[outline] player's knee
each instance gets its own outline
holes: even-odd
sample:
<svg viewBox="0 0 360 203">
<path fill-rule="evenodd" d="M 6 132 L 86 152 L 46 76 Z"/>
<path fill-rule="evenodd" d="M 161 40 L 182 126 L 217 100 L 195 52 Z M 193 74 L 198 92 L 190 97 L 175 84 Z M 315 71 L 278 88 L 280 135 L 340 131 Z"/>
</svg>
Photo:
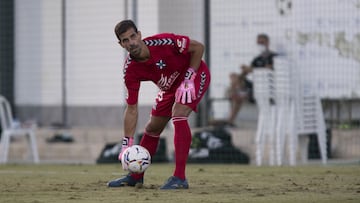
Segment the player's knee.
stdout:
<svg viewBox="0 0 360 203">
<path fill-rule="evenodd" d="M 173 108 L 172 115 L 172 117 L 188 117 L 192 111 L 193 110 L 189 107 L 188 106 L 176 103 Z"/>
<path fill-rule="evenodd" d="M 151 123 L 148 123 L 145 128 L 145 132 L 149 135 L 153 136 L 157 136 L 160 135 L 163 129 L 162 129 L 158 127 L 153 126 L 155 125 L 151 125 Z"/>
<path fill-rule="evenodd" d="M 172 115 L 172 117 L 188 117 L 192 110 L 190 108 L 188 109 L 174 109 Z"/>
<path fill-rule="evenodd" d="M 162 130 L 157 129 L 145 128 L 145 133 L 151 136 L 155 137 L 160 136 L 160 135 L 162 131 Z"/>
</svg>

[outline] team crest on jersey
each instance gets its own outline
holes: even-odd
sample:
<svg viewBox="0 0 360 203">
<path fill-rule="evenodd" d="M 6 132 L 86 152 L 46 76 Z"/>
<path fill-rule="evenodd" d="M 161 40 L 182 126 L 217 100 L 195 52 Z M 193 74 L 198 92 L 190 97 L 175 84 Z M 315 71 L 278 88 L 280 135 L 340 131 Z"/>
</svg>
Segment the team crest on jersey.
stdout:
<svg viewBox="0 0 360 203">
<path fill-rule="evenodd" d="M 161 70 L 165 68 L 166 67 L 166 63 L 162 60 L 159 60 L 156 64 L 157 67 Z"/>
</svg>

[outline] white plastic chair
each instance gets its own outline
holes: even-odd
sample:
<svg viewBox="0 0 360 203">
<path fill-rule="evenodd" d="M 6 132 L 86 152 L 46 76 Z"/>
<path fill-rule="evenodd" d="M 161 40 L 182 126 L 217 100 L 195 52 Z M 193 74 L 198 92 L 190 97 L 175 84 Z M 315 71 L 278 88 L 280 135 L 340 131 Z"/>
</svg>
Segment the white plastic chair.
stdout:
<svg viewBox="0 0 360 203">
<path fill-rule="evenodd" d="M 294 96 L 296 93 L 295 85 L 296 83 L 296 78 L 294 78 L 292 68 L 288 59 L 286 58 L 277 57 L 274 61 L 275 66 L 274 71 L 275 94 L 276 106 L 276 114 L 277 114 L 275 143 L 276 147 L 276 165 L 282 165 L 284 158 L 286 137 L 292 133 L 292 126 L 294 118 L 295 111 L 293 111 L 294 105 Z"/>
<path fill-rule="evenodd" d="M 326 141 L 327 143 L 326 131 L 326 127 L 324 119 L 323 112 L 321 104 L 320 99 L 317 94 L 313 93 L 308 95 L 303 92 L 299 94 L 300 98 L 297 100 L 297 104 L 295 108 L 296 114 L 295 123 L 294 127 L 295 133 L 290 137 L 289 150 L 289 159 L 290 165 L 296 165 L 297 163 L 296 154 L 299 146 L 302 163 L 306 163 L 308 158 L 308 143 L 309 139 L 306 135 L 314 133 L 317 135 L 321 158 L 323 164 L 327 163 L 327 149 Z"/>
<path fill-rule="evenodd" d="M 256 165 L 260 166 L 263 162 L 264 152 L 265 147 L 268 146 L 269 148 L 269 164 L 274 166 L 275 151 L 275 147 L 274 138 L 275 134 L 276 114 L 276 108 L 272 101 L 274 101 L 274 92 L 273 71 L 269 69 L 265 68 L 258 68 L 253 71 L 253 75 L 254 95 L 259 110 L 257 130 L 255 139 L 256 147 Z"/>
<path fill-rule="evenodd" d="M 277 111 L 276 134 L 276 155 L 277 165 L 282 165 L 286 139 L 286 137 L 288 142 L 289 160 L 289 165 L 296 165 L 297 161 L 296 156 L 299 148 L 302 162 L 306 164 L 308 155 L 308 138 L 306 135 L 313 133 L 317 134 L 320 151 L 323 165 L 327 162 L 326 140 L 326 128 L 320 99 L 313 85 L 314 81 L 307 78 L 302 78 L 299 72 L 289 59 L 282 59 L 278 58 L 274 60 L 275 70 L 275 82 Z"/>
<path fill-rule="evenodd" d="M 0 163 L 7 163 L 8 159 L 9 146 L 11 142 L 11 137 L 18 137 L 22 136 L 27 138 L 29 148 L 31 149 L 32 159 L 34 163 L 39 163 L 39 158 L 37 144 L 34 130 L 36 126 L 32 125 L 26 127 L 22 126 L 17 126 L 15 125 L 10 105 L 6 98 L 0 95 L 0 115 L 2 132 L 1 136 L 0 147 Z"/>
</svg>

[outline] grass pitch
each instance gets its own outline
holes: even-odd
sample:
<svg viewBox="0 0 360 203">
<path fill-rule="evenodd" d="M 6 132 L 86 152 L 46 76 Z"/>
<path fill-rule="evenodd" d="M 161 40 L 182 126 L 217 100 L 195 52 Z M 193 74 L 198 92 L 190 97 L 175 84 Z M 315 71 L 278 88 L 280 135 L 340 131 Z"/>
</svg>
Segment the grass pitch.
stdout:
<svg viewBox="0 0 360 203">
<path fill-rule="evenodd" d="M 170 202 L 174 203 L 179 202 L 264 202 L 317 202 L 360 202 L 360 165 L 325 166 L 279 167 L 260 167 L 239 165 L 207 164 L 203 165 L 197 164 L 188 165 L 187 174 L 190 186 L 190 190 L 164 191 L 158 189 L 172 173 L 173 164 L 154 164 L 148 169 L 143 188 L 126 187 L 122 188 L 110 188 L 106 186 L 107 181 L 125 174 L 118 165 L 0 165 L 0 202 L 26 202 L 33 203 L 84 202 L 88 203 L 95 202 L 149 202 Z"/>
</svg>

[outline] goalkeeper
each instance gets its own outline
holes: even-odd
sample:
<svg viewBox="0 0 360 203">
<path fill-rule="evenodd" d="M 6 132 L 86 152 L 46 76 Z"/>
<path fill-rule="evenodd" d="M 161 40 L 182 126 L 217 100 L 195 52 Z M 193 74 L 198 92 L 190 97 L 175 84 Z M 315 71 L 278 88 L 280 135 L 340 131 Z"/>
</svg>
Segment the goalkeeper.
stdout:
<svg viewBox="0 0 360 203">
<path fill-rule="evenodd" d="M 122 148 L 122 152 L 127 148 L 132 145 L 138 118 L 138 95 L 141 81 L 152 81 L 158 86 L 159 92 L 155 100 L 155 104 L 152 109 L 150 119 L 145 128 L 144 134 L 139 144 L 146 148 L 152 156 L 155 154 L 159 141 L 160 135 L 171 118 L 174 128 L 175 162 L 175 169 L 172 175 L 160 189 L 187 189 L 189 186 L 186 178 L 185 171 L 188 154 L 191 142 L 191 133 L 188 121 L 188 117 L 192 111 L 196 112 L 197 106 L 208 88 L 210 81 L 210 74 L 207 66 L 202 60 L 204 50 L 204 46 L 200 43 L 186 36 L 167 33 L 159 34 L 143 39 L 141 34 L 132 20 L 123 20 L 115 26 L 115 33 L 119 43 L 122 48 L 126 49 L 129 53 L 124 65 L 124 80 L 127 91 L 127 105 L 124 115 L 124 134 Z M 144 174 L 130 174 L 112 181 L 108 183 L 108 187 L 134 186 L 138 184 L 143 184 Z"/>
</svg>

